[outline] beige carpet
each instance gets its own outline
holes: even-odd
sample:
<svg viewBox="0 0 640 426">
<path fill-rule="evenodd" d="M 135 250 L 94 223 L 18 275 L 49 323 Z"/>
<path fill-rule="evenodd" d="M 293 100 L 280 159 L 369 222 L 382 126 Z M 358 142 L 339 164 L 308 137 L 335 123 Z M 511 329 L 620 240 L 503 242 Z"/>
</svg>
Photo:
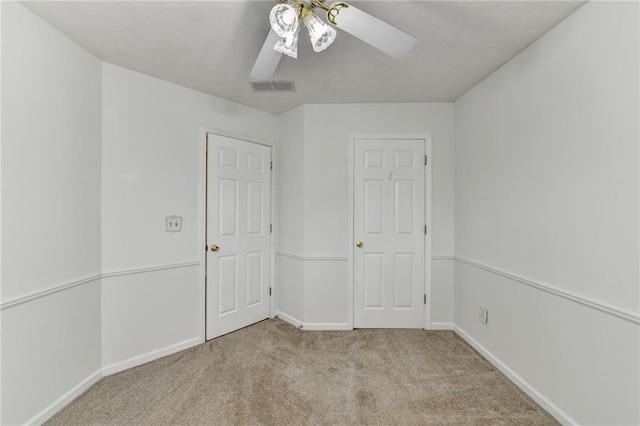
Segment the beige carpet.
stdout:
<svg viewBox="0 0 640 426">
<path fill-rule="evenodd" d="M 47 424 L 56 425 L 80 424 L 157 425 L 179 424 L 184 425 L 265 424 L 276 425 L 335 424 L 370 424 L 393 425 L 422 424 L 557 424 L 555 420 L 453 332 L 416 330 L 365 330 L 322 332 L 301 331 L 278 319 L 262 322 L 190 349 L 102 379 L 50 420 Z"/>
</svg>

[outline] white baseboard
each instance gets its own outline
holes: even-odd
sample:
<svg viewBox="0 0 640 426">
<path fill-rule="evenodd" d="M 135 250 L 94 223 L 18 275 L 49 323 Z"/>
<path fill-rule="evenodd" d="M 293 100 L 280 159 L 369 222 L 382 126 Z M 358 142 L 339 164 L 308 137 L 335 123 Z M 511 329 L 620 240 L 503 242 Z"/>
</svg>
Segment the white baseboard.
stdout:
<svg viewBox="0 0 640 426">
<path fill-rule="evenodd" d="M 563 425 L 575 425 L 579 424 L 573 419 L 531 386 L 493 354 L 485 348 L 460 327 L 454 324 L 454 331 L 485 358 L 537 403 L 541 406 Z"/>
<path fill-rule="evenodd" d="M 128 359 L 102 368 L 102 375 L 105 376 L 111 375 L 146 363 L 197 345 L 205 342 L 201 337 L 196 337 L 175 344 L 134 357 Z"/>
<path fill-rule="evenodd" d="M 305 323 L 288 314 L 284 313 L 280 311 L 277 311 L 275 316 L 281 319 L 299 329 L 309 331 L 320 331 L 351 330 L 347 323 Z"/>
<path fill-rule="evenodd" d="M 453 323 L 443 322 L 431 322 L 431 324 L 425 329 L 430 330 L 454 330 L 454 325 Z"/>
<path fill-rule="evenodd" d="M 292 316 L 277 310 L 276 315 L 277 317 L 292 325 L 297 328 L 301 328 L 304 325 L 303 322 L 297 319 Z"/>
<path fill-rule="evenodd" d="M 351 330 L 347 323 L 305 323 L 302 329 L 309 331 L 320 331 L 341 330 Z"/>
<path fill-rule="evenodd" d="M 100 368 L 64 394 L 53 403 L 47 407 L 27 422 L 28 425 L 40 425 L 47 421 L 55 414 L 97 382 L 102 376 Z"/>
</svg>

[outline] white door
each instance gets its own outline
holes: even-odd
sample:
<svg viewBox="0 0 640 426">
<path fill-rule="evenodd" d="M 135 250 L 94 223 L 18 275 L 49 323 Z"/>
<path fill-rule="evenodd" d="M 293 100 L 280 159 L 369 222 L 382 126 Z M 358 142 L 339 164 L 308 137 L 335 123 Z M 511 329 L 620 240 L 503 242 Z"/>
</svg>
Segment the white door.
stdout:
<svg viewBox="0 0 640 426">
<path fill-rule="evenodd" d="M 269 286 L 271 249 L 270 238 L 270 176 L 271 152 L 270 147 L 209 133 L 207 140 L 207 209 L 206 310 L 207 340 L 265 319 L 269 317 Z"/>
<path fill-rule="evenodd" d="M 424 328 L 425 263 L 425 141 L 406 139 L 354 139 L 354 258 L 354 327 L 365 328 Z"/>
</svg>

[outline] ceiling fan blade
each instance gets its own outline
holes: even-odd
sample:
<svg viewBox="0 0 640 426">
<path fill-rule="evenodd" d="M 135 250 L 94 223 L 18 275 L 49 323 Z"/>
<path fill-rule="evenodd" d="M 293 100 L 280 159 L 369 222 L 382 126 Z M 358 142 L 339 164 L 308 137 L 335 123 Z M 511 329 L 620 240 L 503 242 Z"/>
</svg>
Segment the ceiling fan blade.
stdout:
<svg viewBox="0 0 640 426">
<path fill-rule="evenodd" d="M 273 49 L 280 37 L 272 30 L 270 30 L 259 53 L 250 75 L 251 78 L 257 80 L 266 80 L 272 77 L 282 57 L 283 54 Z"/>
<path fill-rule="evenodd" d="M 413 47 L 418 40 L 411 36 L 383 21 L 349 4 L 345 7 L 339 9 L 339 13 L 334 18 L 336 26 L 389 55 L 398 58 L 406 55 Z M 336 4 L 331 4 L 330 8 Z"/>
</svg>

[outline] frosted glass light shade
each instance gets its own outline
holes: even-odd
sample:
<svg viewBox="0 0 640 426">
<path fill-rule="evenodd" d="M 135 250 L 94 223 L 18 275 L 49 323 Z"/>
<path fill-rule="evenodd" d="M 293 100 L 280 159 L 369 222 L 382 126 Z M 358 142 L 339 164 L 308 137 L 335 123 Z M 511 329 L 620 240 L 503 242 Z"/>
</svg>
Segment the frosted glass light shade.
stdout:
<svg viewBox="0 0 640 426">
<path fill-rule="evenodd" d="M 292 35 L 299 29 L 298 15 L 298 11 L 292 6 L 288 4 L 278 4 L 271 9 L 270 16 L 270 23 L 273 30 L 277 35 L 284 38 Z"/>
<path fill-rule="evenodd" d="M 331 45 L 335 39 L 336 35 L 336 31 L 331 27 L 325 23 L 314 13 L 309 13 L 303 16 L 303 21 L 308 30 L 313 48 L 315 52 L 321 52 Z"/>
<path fill-rule="evenodd" d="M 295 59 L 297 59 L 297 53 L 298 41 L 299 29 L 294 32 L 286 35 L 285 37 L 281 37 L 275 45 L 274 48 L 275 50 Z"/>
</svg>

